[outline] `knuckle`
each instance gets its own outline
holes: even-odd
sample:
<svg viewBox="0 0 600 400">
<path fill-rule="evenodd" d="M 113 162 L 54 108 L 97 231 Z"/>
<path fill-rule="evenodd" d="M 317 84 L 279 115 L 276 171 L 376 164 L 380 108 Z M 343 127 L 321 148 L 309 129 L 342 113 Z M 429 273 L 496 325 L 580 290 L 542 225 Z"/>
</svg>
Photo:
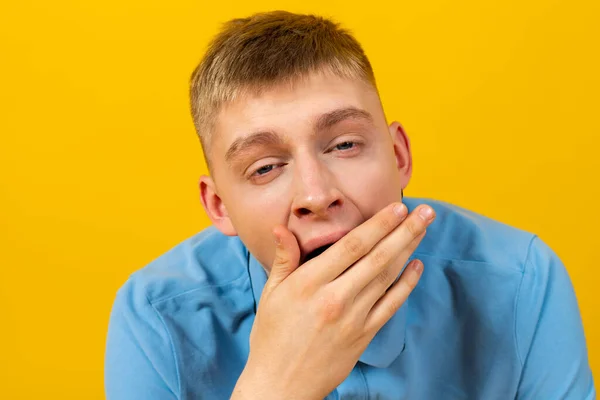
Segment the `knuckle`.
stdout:
<svg viewBox="0 0 600 400">
<path fill-rule="evenodd" d="M 287 261 L 284 255 L 278 252 L 276 252 L 273 262 L 273 265 L 278 266 L 285 265 Z"/>
<path fill-rule="evenodd" d="M 377 276 L 377 280 L 381 285 L 386 287 L 390 285 L 391 275 L 391 273 L 389 269 L 383 269 Z"/>
<path fill-rule="evenodd" d="M 416 287 L 417 281 L 413 279 L 405 277 L 401 277 L 404 278 L 399 281 L 400 285 L 404 286 L 404 291 L 408 293 L 412 292 L 412 290 Z"/>
<path fill-rule="evenodd" d="M 406 221 L 406 228 L 410 235 L 413 237 L 420 235 L 421 231 L 422 231 L 421 226 L 416 220 L 415 218 L 411 218 Z"/>
<path fill-rule="evenodd" d="M 301 282 L 297 283 L 294 287 L 300 298 L 305 301 L 311 298 L 311 297 L 318 287 L 318 283 L 317 283 L 315 278 L 312 278 L 309 274 L 305 274 Z"/>
<path fill-rule="evenodd" d="M 373 252 L 372 259 L 373 264 L 376 266 L 380 266 L 385 265 L 388 263 L 389 259 L 389 255 L 387 251 L 382 249 L 377 249 L 377 250 Z"/>
<path fill-rule="evenodd" d="M 392 230 L 394 227 L 391 220 L 388 218 L 380 218 L 379 221 L 379 225 L 380 229 L 384 232 L 388 232 Z"/>
<path fill-rule="evenodd" d="M 336 294 L 332 292 L 328 292 L 319 298 L 317 308 L 318 318 L 321 323 L 325 325 L 338 321 L 344 313 L 345 305 L 343 301 Z"/>
<path fill-rule="evenodd" d="M 364 241 L 359 237 L 355 235 L 347 237 L 344 241 L 344 249 L 352 256 L 362 256 L 364 251 L 365 247 Z"/>
<path fill-rule="evenodd" d="M 344 338 L 350 338 L 356 336 L 356 332 L 358 331 L 357 326 L 357 324 L 352 320 L 350 320 L 345 323 L 342 324 L 340 330 L 340 336 Z"/>
<path fill-rule="evenodd" d="M 411 273 L 407 273 L 409 274 L 403 272 L 400 278 L 396 284 L 400 286 L 399 291 L 403 296 L 407 296 L 414 290 L 417 285 L 419 279 L 420 278 Z"/>
<path fill-rule="evenodd" d="M 393 316 L 399 309 L 401 307 L 402 303 L 396 299 L 390 299 L 387 310 L 389 317 Z"/>
</svg>

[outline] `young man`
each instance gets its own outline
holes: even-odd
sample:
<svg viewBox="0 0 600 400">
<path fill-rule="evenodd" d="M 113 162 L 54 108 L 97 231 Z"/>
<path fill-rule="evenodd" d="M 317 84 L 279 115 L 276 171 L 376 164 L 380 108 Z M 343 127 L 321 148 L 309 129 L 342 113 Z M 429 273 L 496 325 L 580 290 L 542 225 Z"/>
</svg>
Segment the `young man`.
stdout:
<svg viewBox="0 0 600 400">
<path fill-rule="evenodd" d="M 118 293 L 111 316 L 106 355 L 106 390 L 108 399 L 383 399 L 593 399 L 595 394 L 578 307 L 568 274 L 558 258 L 539 238 L 443 202 L 401 198 L 413 172 L 409 140 L 400 124 L 386 122 L 371 67 L 356 39 L 327 19 L 274 11 L 229 22 L 213 42 L 191 79 L 192 114 L 212 176 L 200 178 L 201 201 L 214 226 L 189 239 L 133 275 Z"/>
</svg>

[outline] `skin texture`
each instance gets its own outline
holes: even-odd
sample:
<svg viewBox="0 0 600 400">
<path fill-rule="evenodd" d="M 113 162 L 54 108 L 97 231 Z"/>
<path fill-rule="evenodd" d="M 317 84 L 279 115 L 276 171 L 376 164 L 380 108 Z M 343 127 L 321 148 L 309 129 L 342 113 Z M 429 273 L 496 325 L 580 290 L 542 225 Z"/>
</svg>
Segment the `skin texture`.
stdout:
<svg viewBox="0 0 600 400">
<path fill-rule="evenodd" d="M 238 235 L 250 251 L 267 270 L 272 266 L 275 250 L 272 231 L 277 224 L 285 225 L 297 238 L 301 248 L 311 240 L 330 234 L 349 231 L 392 202 L 401 200 L 401 189 L 407 186 L 412 172 L 412 164 L 409 140 L 401 125 L 395 122 L 388 127 L 377 92 L 369 84 L 356 80 L 348 80 L 323 73 L 315 73 L 293 86 L 276 86 L 257 97 L 244 97 L 222 109 L 217 119 L 210 154 L 213 177 L 203 176 L 200 183 L 202 201 L 213 224 L 226 235 Z M 225 154 L 233 142 L 254 132 L 271 130 L 282 139 L 281 145 L 259 144 L 249 149 L 232 163 L 225 161 Z M 350 118 L 320 132 L 314 131 L 314 123 L 323 113 L 349 107 L 365 110 L 372 115 L 372 122 Z M 274 169 L 264 175 L 249 177 L 252 172 L 269 164 L 275 164 Z M 348 144 L 341 146 L 345 141 L 357 141 L 357 145 L 349 149 Z"/>
<path fill-rule="evenodd" d="M 270 274 L 258 307 L 250 339 L 250 356 L 233 392 L 232 399 L 322 399 L 345 379 L 372 338 L 402 305 L 420 278 L 423 266 L 419 260 L 412 261 L 395 281 L 436 215 L 430 207 L 421 205 L 409 215 L 401 200 L 401 191 L 410 181 L 412 166 L 408 137 L 396 121 L 388 126 L 376 91 L 367 83 L 315 72 L 291 86 L 276 86 L 253 97 L 243 97 L 222 109 L 218 117 L 210 152 L 214 177 L 202 176 L 200 184 L 202 202 L 214 225 L 226 235 L 237 235 Z M 333 243 L 331 247 L 314 258 L 306 257 L 315 249 Z"/>
</svg>

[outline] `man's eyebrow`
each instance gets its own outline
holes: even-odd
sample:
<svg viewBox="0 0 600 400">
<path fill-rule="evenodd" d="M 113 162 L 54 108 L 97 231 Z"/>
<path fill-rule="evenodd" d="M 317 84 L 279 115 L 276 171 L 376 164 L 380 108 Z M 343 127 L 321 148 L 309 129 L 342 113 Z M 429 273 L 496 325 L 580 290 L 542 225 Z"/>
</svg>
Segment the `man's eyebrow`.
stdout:
<svg viewBox="0 0 600 400">
<path fill-rule="evenodd" d="M 281 146 L 284 144 L 282 138 L 272 131 L 259 131 L 244 137 L 237 138 L 229 147 L 226 153 L 225 158 L 227 162 L 231 162 L 235 158 L 250 148 L 256 146 L 266 146 L 270 145 Z"/>
<path fill-rule="evenodd" d="M 330 112 L 323 114 L 316 120 L 314 128 L 315 132 L 317 132 L 325 130 L 344 120 L 351 119 L 362 119 L 367 121 L 371 123 L 373 122 L 373 118 L 371 114 L 365 110 L 354 107 L 347 107 L 334 110 Z"/>
<path fill-rule="evenodd" d="M 273 131 L 258 131 L 247 136 L 236 139 L 229 147 L 226 153 L 225 158 L 229 164 L 232 160 L 249 149 L 256 146 L 283 146 L 284 142 L 282 138 Z M 373 118 L 369 112 L 355 107 L 345 107 L 328 112 L 323 114 L 318 117 L 314 125 L 315 132 L 323 131 L 342 121 L 350 119 L 360 119 L 372 122 Z"/>
</svg>

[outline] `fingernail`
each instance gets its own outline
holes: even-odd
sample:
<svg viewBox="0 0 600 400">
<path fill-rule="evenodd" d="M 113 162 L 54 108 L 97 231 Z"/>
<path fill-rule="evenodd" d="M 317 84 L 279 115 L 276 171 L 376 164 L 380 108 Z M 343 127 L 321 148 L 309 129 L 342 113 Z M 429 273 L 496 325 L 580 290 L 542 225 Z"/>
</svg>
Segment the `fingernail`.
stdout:
<svg viewBox="0 0 600 400">
<path fill-rule="evenodd" d="M 419 216 L 420 214 L 421 218 L 427 221 L 431 219 L 433 215 L 433 210 L 428 206 L 422 206 L 419 211 Z"/>
<path fill-rule="evenodd" d="M 423 267 L 422 263 L 419 261 L 414 261 L 412 266 L 414 271 L 418 273 L 420 273 L 422 271 Z"/>
<path fill-rule="evenodd" d="M 403 204 L 399 204 L 395 206 L 394 206 L 393 210 L 395 214 L 399 216 L 403 216 L 405 214 L 406 210 L 406 206 Z"/>
<path fill-rule="evenodd" d="M 281 243 L 281 238 L 277 233 L 273 233 L 274 235 L 274 240 L 276 245 L 279 246 Z"/>
</svg>

